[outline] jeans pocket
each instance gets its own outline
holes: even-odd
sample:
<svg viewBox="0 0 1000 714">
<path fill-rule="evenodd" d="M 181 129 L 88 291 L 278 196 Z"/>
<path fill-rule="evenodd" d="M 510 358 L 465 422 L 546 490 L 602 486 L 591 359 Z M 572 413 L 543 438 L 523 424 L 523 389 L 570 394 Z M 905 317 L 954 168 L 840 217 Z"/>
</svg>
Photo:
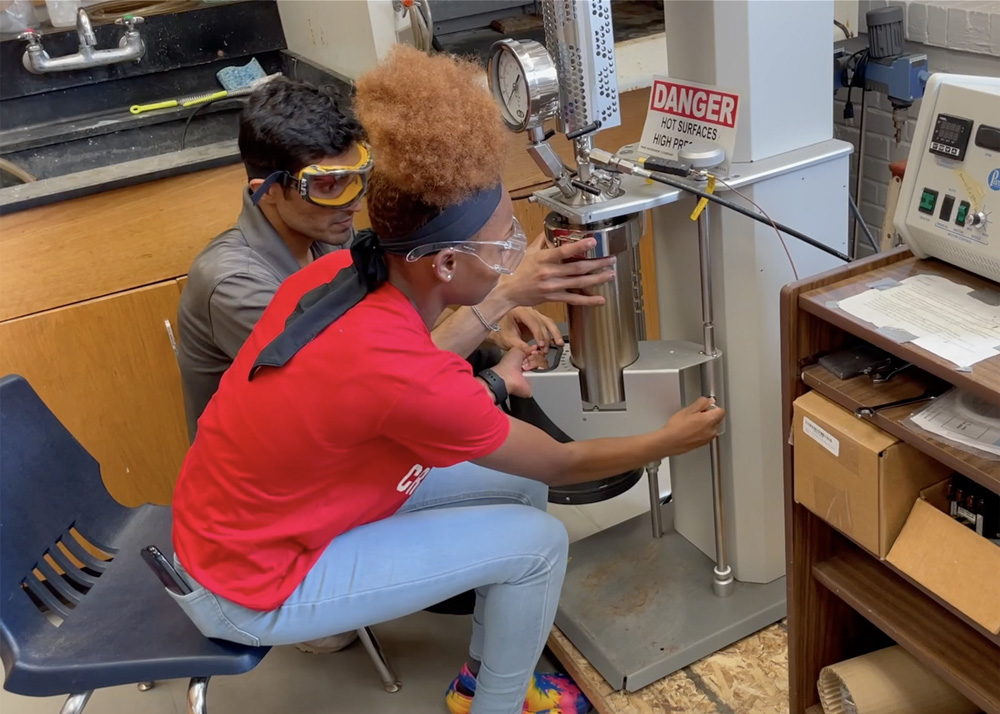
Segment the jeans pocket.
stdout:
<svg viewBox="0 0 1000 714">
<path fill-rule="evenodd" d="M 235 626 L 223 613 L 216 595 L 204 587 L 199 587 L 191 593 L 180 595 L 167 591 L 203 635 L 209 638 L 220 639 L 255 647 L 260 645 L 259 638 Z"/>
</svg>

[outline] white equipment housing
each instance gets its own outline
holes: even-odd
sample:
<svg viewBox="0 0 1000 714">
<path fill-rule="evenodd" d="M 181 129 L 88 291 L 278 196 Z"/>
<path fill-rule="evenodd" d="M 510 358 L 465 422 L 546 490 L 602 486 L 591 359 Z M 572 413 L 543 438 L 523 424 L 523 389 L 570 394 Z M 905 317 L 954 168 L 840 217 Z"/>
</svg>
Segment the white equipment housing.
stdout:
<svg viewBox="0 0 1000 714">
<path fill-rule="evenodd" d="M 921 258 L 935 257 L 1000 283 L 1000 77 L 935 74 L 928 81 L 916 126 L 894 220 L 895 227 L 914 254 Z"/>
</svg>

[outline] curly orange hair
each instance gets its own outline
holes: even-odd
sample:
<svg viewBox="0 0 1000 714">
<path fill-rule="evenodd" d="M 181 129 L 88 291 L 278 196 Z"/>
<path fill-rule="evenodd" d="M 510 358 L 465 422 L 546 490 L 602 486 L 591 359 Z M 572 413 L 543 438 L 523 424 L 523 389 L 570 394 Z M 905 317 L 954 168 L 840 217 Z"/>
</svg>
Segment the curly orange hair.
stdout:
<svg viewBox="0 0 1000 714">
<path fill-rule="evenodd" d="M 385 60 L 357 80 L 355 108 L 373 149 L 375 162 L 367 197 L 372 227 L 384 241 L 402 237 L 423 226 L 444 208 L 459 203 L 476 191 L 496 185 L 500 180 L 511 136 L 501 121 L 499 110 L 485 84 L 485 71 L 479 64 L 445 54 L 430 56 L 411 47 L 397 44 Z"/>
</svg>

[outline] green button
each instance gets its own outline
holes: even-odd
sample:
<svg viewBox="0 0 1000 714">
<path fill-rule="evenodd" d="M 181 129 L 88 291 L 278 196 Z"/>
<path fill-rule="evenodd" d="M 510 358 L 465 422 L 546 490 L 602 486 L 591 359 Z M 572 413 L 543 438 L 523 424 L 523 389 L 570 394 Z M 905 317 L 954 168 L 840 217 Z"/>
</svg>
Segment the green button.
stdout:
<svg viewBox="0 0 1000 714">
<path fill-rule="evenodd" d="M 939 192 L 924 188 L 923 190 L 919 206 L 919 210 L 924 213 L 933 214 Z"/>
<path fill-rule="evenodd" d="M 966 201 L 962 201 L 959 206 L 956 216 L 956 224 L 960 226 L 964 226 L 966 222 L 967 215 L 970 208 L 970 204 Z"/>
</svg>

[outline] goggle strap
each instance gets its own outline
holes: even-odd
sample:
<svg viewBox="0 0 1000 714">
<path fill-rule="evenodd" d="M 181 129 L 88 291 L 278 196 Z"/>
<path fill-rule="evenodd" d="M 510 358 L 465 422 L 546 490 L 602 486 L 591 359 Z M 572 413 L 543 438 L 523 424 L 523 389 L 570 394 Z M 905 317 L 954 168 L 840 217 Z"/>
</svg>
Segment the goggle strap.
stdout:
<svg viewBox="0 0 1000 714">
<path fill-rule="evenodd" d="M 283 181 L 288 174 L 284 171 L 278 171 L 269 175 L 252 195 L 251 198 L 253 205 L 257 206 L 261 199 L 271 186 L 280 181 Z"/>
</svg>

